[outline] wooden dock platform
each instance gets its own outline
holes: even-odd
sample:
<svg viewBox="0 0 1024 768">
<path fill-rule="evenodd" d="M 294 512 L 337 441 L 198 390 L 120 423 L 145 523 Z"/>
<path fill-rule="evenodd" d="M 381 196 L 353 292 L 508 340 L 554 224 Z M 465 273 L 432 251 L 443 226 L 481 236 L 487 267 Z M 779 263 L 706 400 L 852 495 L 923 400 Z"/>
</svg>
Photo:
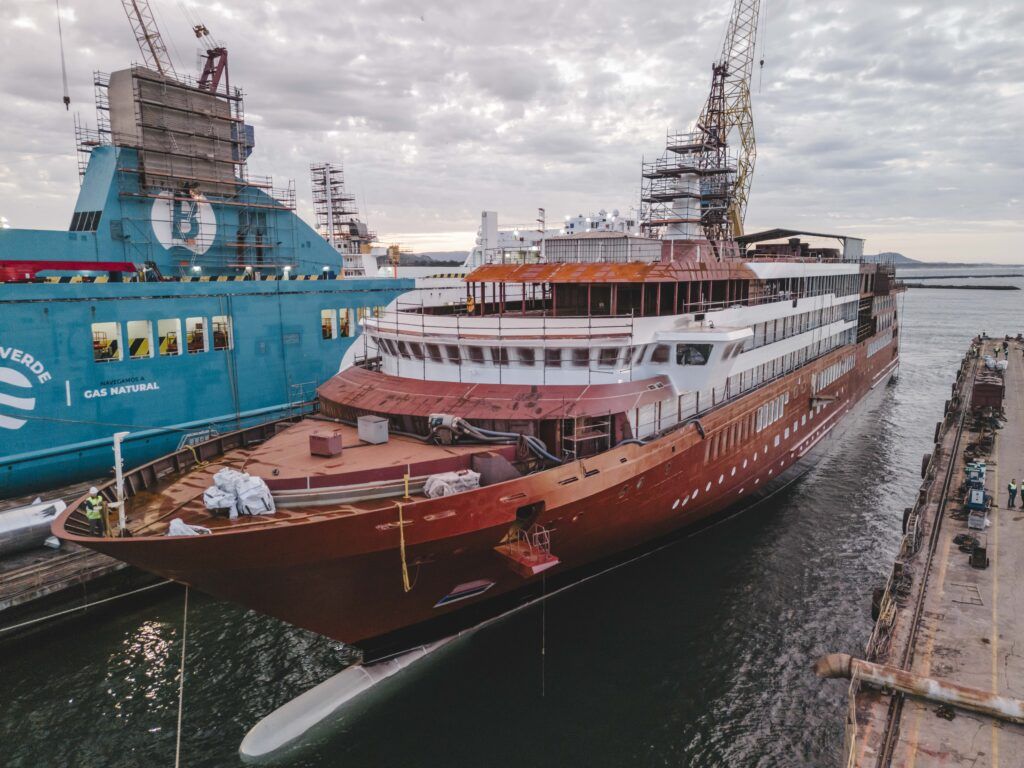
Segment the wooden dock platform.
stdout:
<svg viewBox="0 0 1024 768">
<path fill-rule="evenodd" d="M 1019 493 L 1014 507 L 1008 507 L 1007 483 L 1024 480 L 1024 342 L 1010 341 L 1008 358 L 1002 414 L 993 419 L 971 406 L 975 378 L 986 369 L 982 358 L 1003 341 L 977 340 L 962 363 L 942 422 L 936 426 L 936 450 L 922 462 L 924 480 L 914 506 L 906 512 L 907 530 L 885 591 L 877 605 L 879 617 L 863 657 L 868 661 L 945 682 L 1012 699 L 1024 699 L 1024 501 Z M 1024 726 L 1009 713 L 987 713 L 869 684 L 854 677 L 850 684 L 843 766 L 860 768 L 954 766 L 977 768 L 1024 766 Z M 985 491 L 993 497 L 986 527 L 969 530 L 964 505 L 967 460 L 986 461 Z M 961 546 L 965 534 L 975 537 L 986 553 L 973 559 Z"/>
</svg>

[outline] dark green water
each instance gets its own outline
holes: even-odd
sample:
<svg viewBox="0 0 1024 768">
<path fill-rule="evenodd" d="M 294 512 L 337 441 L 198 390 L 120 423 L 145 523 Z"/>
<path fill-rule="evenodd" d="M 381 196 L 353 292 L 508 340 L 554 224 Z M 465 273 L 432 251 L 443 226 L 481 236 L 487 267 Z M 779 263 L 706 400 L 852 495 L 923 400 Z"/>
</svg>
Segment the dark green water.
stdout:
<svg viewBox="0 0 1024 768">
<path fill-rule="evenodd" d="M 861 650 L 870 630 L 870 590 L 883 581 L 898 543 L 901 511 L 917 490 L 921 455 L 927 450 L 959 359 L 973 333 L 1023 330 L 1024 293 L 913 289 L 905 296 L 902 373 L 846 438 L 807 477 L 768 503 L 548 600 L 546 607 L 546 662 L 541 676 L 541 608 L 531 608 L 485 629 L 344 720 L 287 766 L 836 766 L 841 749 L 845 687 L 815 679 L 809 665 L 822 652 Z M 0 766 L 173 766 L 182 612 L 181 592 L 102 621 L 86 621 L 0 653 Z M 182 766 L 236 766 L 240 739 L 261 716 L 345 666 L 342 646 L 239 608 L 194 594 L 190 604 Z M 1024 285 L 1024 280 L 1000 278 L 990 282 Z"/>
</svg>

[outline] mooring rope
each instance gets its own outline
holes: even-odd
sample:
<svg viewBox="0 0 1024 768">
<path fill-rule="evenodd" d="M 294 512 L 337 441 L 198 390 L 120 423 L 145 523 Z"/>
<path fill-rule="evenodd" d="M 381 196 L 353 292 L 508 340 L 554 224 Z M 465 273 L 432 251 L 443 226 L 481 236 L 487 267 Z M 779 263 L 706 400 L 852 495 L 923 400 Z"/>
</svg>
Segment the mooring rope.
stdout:
<svg viewBox="0 0 1024 768">
<path fill-rule="evenodd" d="M 181 741 L 183 714 L 183 703 L 185 672 L 185 666 L 187 635 L 187 623 L 189 588 L 187 584 L 185 588 L 182 630 L 182 642 L 179 681 L 179 694 L 175 758 L 175 768 L 179 768 L 180 764 Z"/>
</svg>

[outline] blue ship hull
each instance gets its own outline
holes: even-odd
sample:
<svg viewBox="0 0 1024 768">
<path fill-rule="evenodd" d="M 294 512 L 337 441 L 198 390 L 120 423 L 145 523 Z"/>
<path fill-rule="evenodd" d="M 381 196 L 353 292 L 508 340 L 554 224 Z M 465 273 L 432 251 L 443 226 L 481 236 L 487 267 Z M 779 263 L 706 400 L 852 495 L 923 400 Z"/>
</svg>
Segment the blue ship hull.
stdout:
<svg viewBox="0 0 1024 768">
<path fill-rule="evenodd" d="M 128 430 L 123 449 L 126 466 L 136 466 L 179 447 L 183 440 L 198 439 L 210 428 L 223 432 L 304 410 L 316 387 L 334 373 L 355 337 L 323 338 L 321 312 L 347 310 L 354 323 L 360 308 L 386 305 L 406 288 L 405 281 L 381 279 L 204 282 L 37 284 L 0 285 L 0 499 L 75 481 L 108 475 L 112 470 L 112 434 Z M 216 350 L 207 338 L 205 351 L 161 354 L 154 331 L 152 355 L 134 357 L 126 346 L 120 359 L 98 361 L 91 328 L 96 324 L 117 323 L 124 340 L 128 322 L 150 321 L 152 330 L 162 321 L 230 317 L 230 347 Z"/>
</svg>

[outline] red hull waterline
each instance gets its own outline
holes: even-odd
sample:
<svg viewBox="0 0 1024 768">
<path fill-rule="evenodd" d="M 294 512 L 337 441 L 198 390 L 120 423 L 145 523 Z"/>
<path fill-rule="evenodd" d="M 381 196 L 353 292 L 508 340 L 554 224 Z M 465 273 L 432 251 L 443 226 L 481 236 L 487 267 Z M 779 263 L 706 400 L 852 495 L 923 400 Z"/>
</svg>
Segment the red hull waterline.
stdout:
<svg viewBox="0 0 1024 768">
<path fill-rule="evenodd" d="M 891 329 L 859 343 L 836 350 L 745 395 L 736 398 L 643 445 L 625 444 L 590 458 L 452 496 L 417 500 L 401 506 L 347 516 L 309 514 L 285 526 L 241 525 L 209 536 L 106 539 L 77 535 L 64 528 L 74 507 L 54 523 L 54 533 L 152 572 L 346 643 L 359 645 L 528 587 L 547 574 L 563 575 L 747 503 L 810 466 L 809 452 L 836 432 L 860 401 L 887 381 L 898 366 L 898 339 Z M 550 556 L 514 557 L 504 542 L 519 512 L 550 532 Z M 758 432 L 746 428 L 752 413 L 784 392 L 789 396 L 784 418 Z M 855 353 L 856 364 L 829 386 L 812 394 L 811 375 Z M 887 333 L 893 340 L 868 356 L 868 345 Z"/>
</svg>

